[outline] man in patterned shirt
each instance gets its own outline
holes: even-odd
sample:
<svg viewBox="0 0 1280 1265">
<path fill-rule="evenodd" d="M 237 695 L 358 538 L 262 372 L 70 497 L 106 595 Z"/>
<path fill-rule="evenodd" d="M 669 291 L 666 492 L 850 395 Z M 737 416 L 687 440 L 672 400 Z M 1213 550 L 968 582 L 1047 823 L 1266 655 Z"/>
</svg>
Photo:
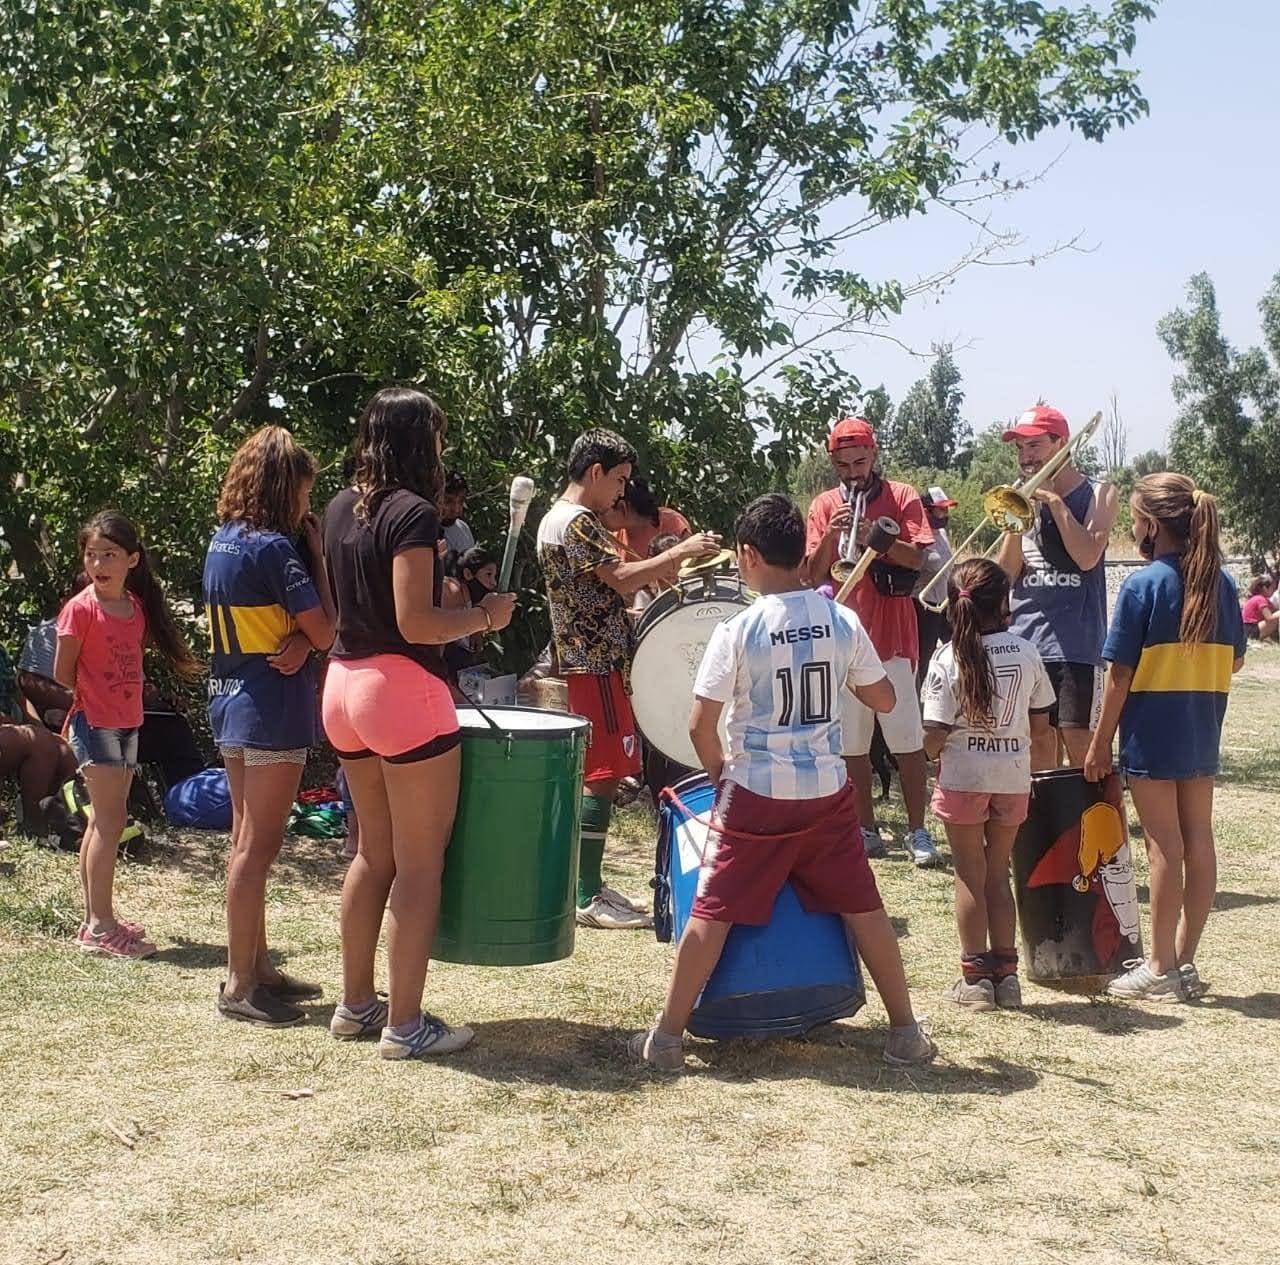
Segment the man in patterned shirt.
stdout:
<svg viewBox="0 0 1280 1265">
<path fill-rule="evenodd" d="M 625 563 L 599 517 L 621 500 L 637 458 L 634 448 L 618 435 L 606 429 L 593 429 L 577 438 L 568 457 L 568 486 L 540 523 L 537 539 L 538 556 L 546 579 L 555 655 L 567 684 L 570 710 L 591 721 L 591 741 L 586 753 L 579 863 L 577 920 L 579 925 L 612 929 L 650 926 L 651 920 L 644 910 L 603 883 L 601 864 L 613 802 L 621 780 L 641 772 L 641 751 L 629 699 L 629 677 L 633 643 L 626 598 L 651 582 L 673 583 L 681 561 L 714 553 L 720 538 L 712 533 L 696 533 L 654 558 Z"/>
<path fill-rule="evenodd" d="M 801 572 L 806 550 L 805 523 L 787 497 L 772 493 L 757 499 L 739 516 L 735 529 L 740 575 L 758 597 L 753 605 L 715 627 L 698 673 L 689 729 L 693 744 L 717 794 L 696 897 L 678 949 L 666 1003 L 656 1025 L 629 1042 L 632 1056 L 667 1071 L 683 1067 L 682 1035 L 697 999 L 719 959 L 732 924 L 767 925 L 782 884 L 790 880 L 805 910 L 841 914 L 888 1011 L 891 1027 L 883 1057 L 892 1064 L 921 1063 L 932 1059 L 937 1049 L 915 1018 L 895 933 L 882 904 L 861 838 L 854 790 L 842 758 L 842 696 L 847 690 L 874 712 L 885 714 L 895 707 L 895 689 L 857 615 L 805 586 Z M 720 713 L 727 707 L 728 752 L 719 735 Z"/>
</svg>

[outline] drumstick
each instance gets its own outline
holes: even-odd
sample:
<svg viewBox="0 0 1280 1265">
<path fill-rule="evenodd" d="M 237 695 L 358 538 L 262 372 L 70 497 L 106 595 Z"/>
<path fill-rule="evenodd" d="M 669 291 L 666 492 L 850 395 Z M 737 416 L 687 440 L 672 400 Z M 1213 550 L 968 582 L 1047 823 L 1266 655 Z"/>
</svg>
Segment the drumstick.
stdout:
<svg viewBox="0 0 1280 1265">
<path fill-rule="evenodd" d="M 842 604 L 855 585 L 862 579 L 876 558 L 886 553 L 897 540 L 900 530 L 898 524 L 886 517 L 881 517 L 871 524 L 867 545 L 852 571 L 844 581 L 835 597 L 835 601 Z"/>
<path fill-rule="evenodd" d="M 536 490 L 533 480 L 527 476 L 519 475 L 513 478 L 509 498 L 509 525 L 498 580 L 498 591 L 507 591 L 513 566 L 518 539 Z"/>
</svg>

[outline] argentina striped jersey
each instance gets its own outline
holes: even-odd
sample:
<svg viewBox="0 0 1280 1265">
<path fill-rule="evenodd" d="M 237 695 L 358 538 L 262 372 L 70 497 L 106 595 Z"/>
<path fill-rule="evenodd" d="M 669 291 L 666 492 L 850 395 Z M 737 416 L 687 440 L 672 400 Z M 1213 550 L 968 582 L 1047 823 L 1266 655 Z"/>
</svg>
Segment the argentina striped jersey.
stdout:
<svg viewBox="0 0 1280 1265">
<path fill-rule="evenodd" d="M 861 624 L 852 612 L 810 589 L 761 596 L 747 609 L 714 628 L 695 682 L 695 694 L 702 699 L 726 704 L 729 747 L 722 776 L 759 795 L 786 801 L 835 795 L 847 779 L 841 752 L 839 690 L 877 682 L 886 672 Z"/>
</svg>

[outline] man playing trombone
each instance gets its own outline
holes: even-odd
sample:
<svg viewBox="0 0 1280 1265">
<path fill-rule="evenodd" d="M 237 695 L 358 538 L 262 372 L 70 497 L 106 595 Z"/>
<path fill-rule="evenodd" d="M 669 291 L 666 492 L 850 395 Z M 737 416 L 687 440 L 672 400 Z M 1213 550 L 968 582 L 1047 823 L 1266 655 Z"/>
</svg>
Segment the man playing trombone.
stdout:
<svg viewBox="0 0 1280 1265">
<path fill-rule="evenodd" d="M 1102 648 L 1106 631 L 1105 552 L 1118 510 L 1115 486 L 1086 478 L 1067 457 L 1055 474 L 1030 495 L 1036 518 L 1027 533 L 1006 532 L 997 559 L 1012 581 L 1010 631 L 1031 641 L 1044 661 L 1057 698 L 1046 735 L 1032 739 L 1032 770 L 1057 768 L 1060 742 L 1072 767 L 1082 767 L 1102 701 Z M 1015 443 L 1023 479 L 1031 478 L 1070 443 L 1067 419 L 1056 409 L 1041 404 L 1023 414 L 1002 440 Z"/>
<path fill-rule="evenodd" d="M 845 418 L 838 423 L 829 437 L 828 451 L 841 485 L 814 498 L 808 513 L 805 566 L 810 584 L 817 586 L 832 578 L 838 591 L 842 564 L 848 568 L 866 545 L 872 524 L 880 517 L 890 518 L 901 529 L 897 540 L 850 593 L 847 601 L 865 628 L 896 692 L 894 709 L 878 717 L 888 748 L 896 757 L 908 821 L 907 848 L 918 868 L 939 863 L 936 846 L 925 826 L 926 779 L 921 712 L 916 685 L 917 623 L 911 596 L 924 550 L 934 539 L 917 492 L 907 485 L 883 479 L 875 469 L 878 449 L 871 425 L 863 419 Z M 842 750 L 854 789 L 867 855 L 885 856 L 884 845 L 875 829 L 869 756 L 876 716 L 847 690 L 840 690 Z"/>
</svg>

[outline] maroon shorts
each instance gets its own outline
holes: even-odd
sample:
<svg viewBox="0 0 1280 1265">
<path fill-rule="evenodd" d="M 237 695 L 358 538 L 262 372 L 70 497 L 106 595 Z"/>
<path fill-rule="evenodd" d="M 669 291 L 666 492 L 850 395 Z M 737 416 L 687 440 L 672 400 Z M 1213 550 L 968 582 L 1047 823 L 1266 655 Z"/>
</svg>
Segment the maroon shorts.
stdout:
<svg viewBox="0 0 1280 1265">
<path fill-rule="evenodd" d="M 585 753 L 584 784 L 588 786 L 595 782 L 618 780 L 630 776 L 638 776 L 642 770 L 641 748 L 629 699 L 620 673 L 615 671 L 607 675 L 567 674 L 568 710 L 587 719 L 591 725 L 590 744 Z"/>
<path fill-rule="evenodd" d="M 881 909 L 882 902 L 864 850 L 852 786 L 848 783 L 835 795 L 809 800 L 782 800 L 763 797 L 727 780 L 720 787 L 711 815 L 716 827 L 709 831 L 705 860 L 690 916 L 706 920 L 756 925 L 768 924 L 779 890 L 790 879 L 803 908 L 812 913 L 859 914 Z"/>
</svg>

